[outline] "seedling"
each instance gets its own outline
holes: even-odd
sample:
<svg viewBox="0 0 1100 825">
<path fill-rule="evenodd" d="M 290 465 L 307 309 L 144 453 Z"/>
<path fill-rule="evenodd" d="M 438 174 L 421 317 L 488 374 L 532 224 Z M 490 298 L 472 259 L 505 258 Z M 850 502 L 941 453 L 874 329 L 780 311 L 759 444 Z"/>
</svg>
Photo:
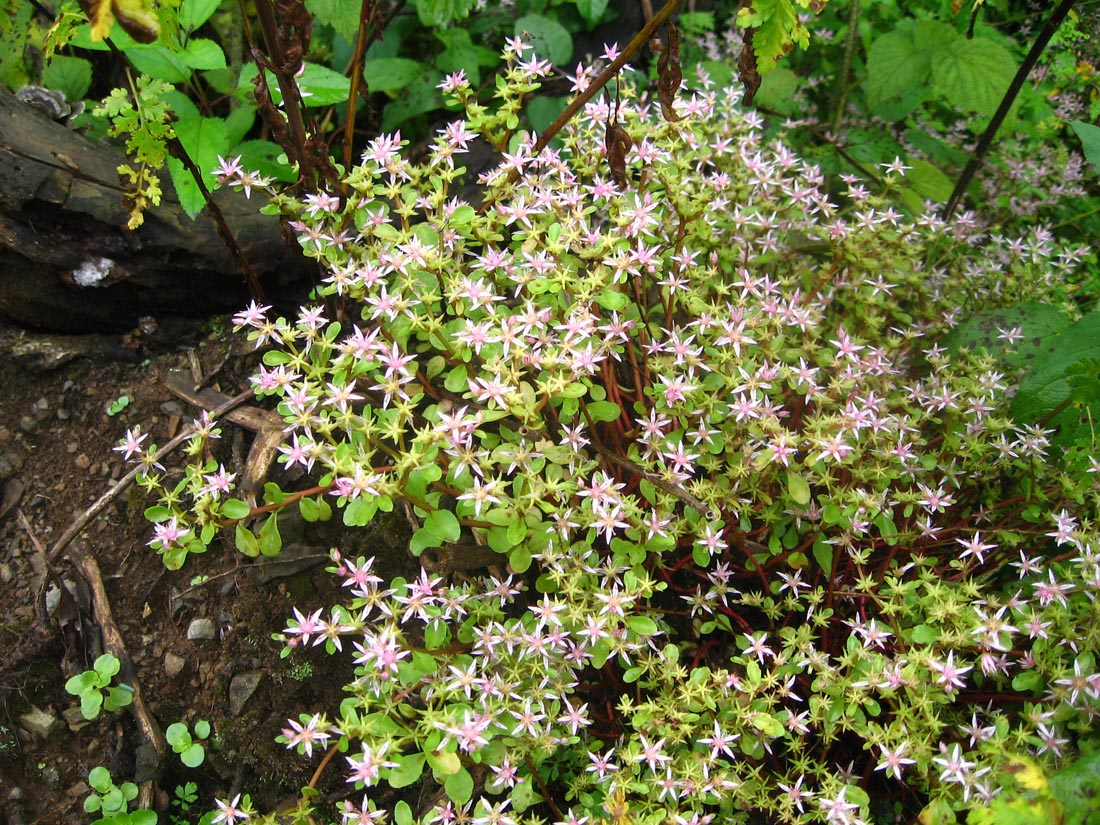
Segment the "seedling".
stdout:
<svg viewBox="0 0 1100 825">
<path fill-rule="evenodd" d="M 113 712 L 129 705 L 133 700 L 133 688 L 125 684 L 110 686 L 113 677 L 120 671 L 120 661 L 112 654 L 104 654 L 96 659 L 92 669 L 74 676 L 67 681 L 65 687 L 67 692 L 80 698 L 82 715 L 88 720 L 96 719 L 102 709 Z"/>
<path fill-rule="evenodd" d="M 167 728 L 165 735 L 174 752 L 180 755 L 181 761 L 188 767 L 195 768 L 202 764 L 205 758 L 204 746 L 198 740 L 206 740 L 209 736 L 212 729 L 208 721 L 200 720 L 195 723 L 194 736 L 190 732 L 187 725 L 181 722 L 174 723 Z"/>
</svg>

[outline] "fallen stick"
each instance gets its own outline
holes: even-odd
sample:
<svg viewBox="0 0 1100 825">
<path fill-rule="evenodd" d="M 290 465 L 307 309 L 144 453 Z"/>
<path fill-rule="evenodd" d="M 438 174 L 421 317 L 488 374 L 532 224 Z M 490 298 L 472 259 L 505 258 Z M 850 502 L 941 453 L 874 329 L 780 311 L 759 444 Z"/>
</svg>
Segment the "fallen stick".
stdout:
<svg viewBox="0 0 1100 825">
<path fill-rule="evenodd" d="M 103 635 L 104 648 L 122 663 L 122 672 L 132 674 L 128 678 L 133 694 L 131 710 L 138 725 L 142 740 L 157 756 L 158 764 L 167 755 L 167 743 L 158 722 L 148 709 L 141 686 L 136 677 L 136 671 L 121 634 L 114 620 L 110 604 L 98 565 L 93 555 L 75 548 L 69 554 L 75 567 L 85 580 L 91 592 L 94 618 Z M 141 808 L 153 808 L 155 800 L 155 785 L 151 778 L 142 783 L 139 801 Z"/>
<path fill-rule="evenodd" d="M 144 464 L 139 464 L 119 480 L 113 488 L 103 495 L 72 523 L 50 549 L 47 560 L 52 564 L 58 560 L 72 541 L 81 534 L 91 521 L 111 503 L 123 493 L 146 468 Z M 242 392 L 210 411 L 211 418 L 217 418 L 239 406 L 252 396 L 254 392 L 250 389 Z M 197 428 L 187 428 L 158 450 L 152 460 L 156 461 L 165 456 L 197 432 Z"/>
</svg>

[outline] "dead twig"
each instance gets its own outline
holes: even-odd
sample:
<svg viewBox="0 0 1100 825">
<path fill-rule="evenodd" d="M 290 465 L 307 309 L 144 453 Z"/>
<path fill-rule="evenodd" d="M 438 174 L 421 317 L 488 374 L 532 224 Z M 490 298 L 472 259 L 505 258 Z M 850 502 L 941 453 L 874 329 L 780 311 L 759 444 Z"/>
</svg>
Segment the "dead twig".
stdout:
<svg viewBox="0 0 1100 825">
<path fill-rule="evenodd" d="M 119 660 L 133 693 L 133 700 L 130 707 L 138 726 L 142 740 L 156 754 L 159 763 L 167 754 L 167 743 L 158 722 L 148 709 L 135 669 L 122 636 L 114 620 L 109 600 L 98 565 L 93 555 L 75 548 L 69 554 L 76 569 L 86 581 L 91 592 L 94 618 L 103 635 L 104 648 Z M 151 808 L 155 801 L 155 788 L 152 780 L 146 780 L 142 785 L 139 797 L 140 807 Z"/>
</svg>

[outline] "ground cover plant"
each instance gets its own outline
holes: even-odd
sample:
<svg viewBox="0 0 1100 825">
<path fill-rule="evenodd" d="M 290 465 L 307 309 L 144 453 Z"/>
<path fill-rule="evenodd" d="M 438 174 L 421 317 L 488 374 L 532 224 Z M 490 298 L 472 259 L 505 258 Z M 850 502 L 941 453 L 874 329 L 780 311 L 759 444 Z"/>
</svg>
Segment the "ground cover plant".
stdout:
<svg viewBox="0 0 1100 825">
<path fill-rule="evenodd" d="M 998 227 L 986 212 L 940 219 L 924 156 L 863 157 L 857 174 L 836 174 L 795 150 L 747 105 L 733 71 L 677 51 L 678 31 L 665 28 L 650 92 L 640 71 L 604 86 L 584 63 L 564 74 L 540 50 L 561 38 L 510 35 L 501 58 L 416 79 L 453 113 L 425 146 L 388 132 L 371 139 L 353 164 L 289 151 L 280 165 L 304 173 L 300 186 L 287 192 L 231 140 L 200 175 L 265 200 L 319 266 L 320 286 L 292 313 L 254 302 L 234 319 L 263 355 L 253 387 L 284 420 L 280 462 L 304 478 L 253 497 L 217 448 L 219 422 L 202 416 L 176 473 L 139 425 L 116 448 L 139 469 L 153 531 L 148 545 L 174 572 L 217 543 L 252 557 L 279 557 L 290 516 L 362 528 L 396 508 L 416 527 L 409 548 L 424 564 L 417 574 L 383 581 L 369 555 L 336 547 L 330 568 L 348 597 L 320 611 L 294 605 L 278 640 L 306 680 L 327 678 L 316 647 L 354 667 L 343 703 L 289 707 L 278 741 L 317 769 L 295 805 L 260 811 L 242 786 L 203 806 L 196 787 L 180 784 L 172 820 L 211 822 L 825 822 L 1086 821 L 1094 788 L 1098 566 L 1094 413 L 1100 410 L 1095 352 L 1100 326 L 1087 286 L 1091 250 L 1024 221 Z M 743 81 L 807 38 L 810 18 L 776 16 L 791 3 L 760 4 L 737 19 L 754 30 L 757 64 L 738 67 Z M 87 804 L 114 822 L 156 820 L 127 783 L 98 767 Z M 605 90 L 549 139 L 524 128 L 549 117 L 539 87 L 552 77 L 579 95 L 596 84 Z M 120 133 L 180 96 L 154 77 L 112 97 Z M 165 732 L 181 763 L 195 769 L 219 750 L 214 727 L 189 713 Z M 119 668 L 89 670 L 70 692 L 95 705 Z M 471 11 L 454 8 L 417 3 L 419 24 L 441 27 Z M 927 19 L 868 39 L 893 43 L 928 37 Z M 341 773 L 346 793 L 324 796 L 314 787 L 323 773 Z M 197 32 L 218 4 L 185 6 Z M 500 160 L 466 170 L 475 148 Z M 575 4 L 584 20 L 599 18 L 596 4 Z M 943 48 L 970 51 L 956 31 Z"/>
<path fill-rule="evenodd" d="M 235 320 L 265 352 L 255 391 L 274 400 L 288 427 L 281 461 L 314 473 L 313 484 L 293 492 L 269 485 L 253 526 L 237 519 L 233 474 L 205 462 L 206 421 L 189 449 L 196 463 L 176 486 L 162 476 L 136 430 L 120 448 L 147 467 L 144 485 L 159 496 L 152 547 L 177 567 L 227 525 L 245 555 L 279 552 L 279 509 L 365 526 L 380 512 L 404 506 L 418 525 L 410 549 L 433 564 L 411 580 L 380 581 L 367 557 L 332 556 L 349 598 L 327 611 L 295 612 L 283 634 L 287 656 L 315 646 L 355 659 L 356 676 L 339 708 L 293 708 L 280 740 L 313 761 L 327 750 L 358 795 L 336 807 L 302 797 L 296 816 L 367 822 L 674 821 L 883 822 L 923 814 L 926 821 L 980 820 L 998 810 L 1082 812 L 1081 803 L 1047 775 L 1094 752 L 1097 555 L 1092 431 L 1079 429 L 1055 456 L 1045 414 L 1014 420 L 1007 411 L 1020 366 L 1013 358 L 1041 311 L 959 343 L 944 336 L 969 315 L 1028 302 L 1069 323 L 1066 284 L 1084 251 L 1058 246 L 1041 230 L 1016 240 L 985 233 L 971 213 L 945 223 L 930 210 L 908 219 L 893 200 L 908 171 L 900 159 L 877 170 L 887 188 L 875 194 L 854 175 L 844 179 L 845 210 L 826 197 L 822 171 L 763 134 L 761 118 L 703 78 L 665 106 L 624 83 L 538 149 L 513 114 L 551 68 L 516 38 L 494 103 L 479 103 L 461 73 L 442 84 L 466 111 L 440 132 L 423 161 L 410 161 L 397 134 L 374 139 L 336 192 L 269 196 L 326 272 L 313 302 L 284 318 L 255 303 Z M 476 199 L 463 195 L 461 157 L 478 138 L 505 149 L 501 165 L 479 177 Z M 275 821 L 238 796 L 219 801 L 218 822 Z M 231 159 L 220 167 L 226 182 L 261 187 Z M 1068 407 L 1088 421 L 1088 398 Z"/>
</svg>

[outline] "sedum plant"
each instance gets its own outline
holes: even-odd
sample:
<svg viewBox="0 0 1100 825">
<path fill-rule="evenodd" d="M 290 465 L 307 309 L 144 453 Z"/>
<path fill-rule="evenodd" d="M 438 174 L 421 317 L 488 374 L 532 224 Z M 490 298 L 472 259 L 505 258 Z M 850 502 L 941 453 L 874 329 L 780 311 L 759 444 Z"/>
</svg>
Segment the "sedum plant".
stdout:
<svg viewBox="0 0 1100 825">
<path fill-rule="evenodd" d="M 481 105 L 461 74 L 443 84 L 467 114 L 448 125 L 418 163 L 405 156 L 399 134 L 373 140 L 338 192 L 270 198 L 326 272 L 315 303 L 286 319 L 254 303 L 235 319 L 266 352 L 254 385 L 287 420 L 281 462 L 317 474 L 316 486 L 293 494 L 273 487 L 260 537 L 236 539 L 250 549 L 291 501 L 317 519 L 330 501 L 350 528 L 401 505 L 417 520 L 411 551 L 432 556 L 432 570 L 384 583 L 367 559 L 332 555 L 348 596 L 328 611 L 295 612 L 283 635 L 286 656 L 315 645 L 355 660 L 356 676 L 339 708 L 302 709 L 279 739 L 309 759 L 335 744 L 347 784 L 363 794 L 330 809 L 304 796 L 295 821 L 430 823 L 890 822 L 922 811 L 930 823 L 985 809 L 1029 759 L 1051 768 L 1096 745 L 1098 541 L 1094 519 L 1098 488 L 1083 448 L 1052 462 L 1042 421 L 1015 422 L 1006 415 L 1012 379 L 985 350 L 949 352 L 937 341 L 956 321 L 988 305 L 1049 298 L 1074 265 L 1041 233 L 1010 243 L 983 233 L 971 214 L 947 224 L 928 213 L 912 219 L 850 177 L 840 205 L 826 198 L 821 171 L 762 134 L 760 117 L 737 107 L 738 92 L 699 84 L 666 111 L 624 84 L 614 102 L 593 102 L 545 149 L 519 128 L 518 110 L 550 68 L 512 41 L 494 102 Z M 479 139 L 503 149 L 500 164 L 469 187 L 461 156 Z M 160 551 L 172 545 L 162 526 L 199 533 L 206 517 L 175 498 L 159 528 Z M 271 821 L 237 800 L 220 803 L 219 822 Z M 902 187 L 906 169 L 897 161 L 881 171 L 889 187 Z M 231 160 L 225 178 L 257 186 Z M 422 782 L 421 795 L 382 794 Z"/>
</svg>

